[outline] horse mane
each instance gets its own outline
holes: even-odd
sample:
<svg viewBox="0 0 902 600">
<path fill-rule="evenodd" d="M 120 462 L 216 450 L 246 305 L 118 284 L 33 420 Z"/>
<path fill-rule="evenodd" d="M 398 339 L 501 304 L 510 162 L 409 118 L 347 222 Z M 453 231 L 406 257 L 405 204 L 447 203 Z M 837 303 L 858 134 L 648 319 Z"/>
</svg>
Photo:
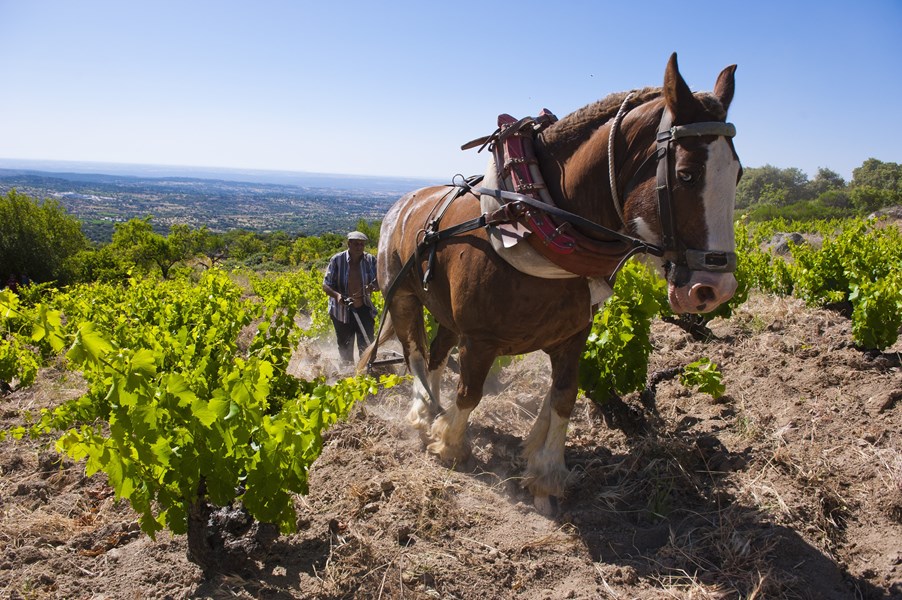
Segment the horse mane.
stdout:
<svg viewBox="0 0 902 600">
<path fill-rule="evenodd" d="M 604 98 L 575 111 L 562 118 L 544 131 L 541 135 L 541 144 L 558 147 L 581 143 L 598 128 L 614 118 L 627 96 L 633 94 L 626 108 L 627 111 L 661 97 L 662 87 L 647 87 L 630 92 L 619 92 L 610 94 Z M 695 92 L 695 96 L 714 119 L 724 119 L 726 112 L 718 99 L 709 92 Z"/>
<path fill-rule="evenodd" d="M 604 98 L 575 111 L 562 118 L 542 133 L 542 140 L 547 145 L 553 145 L 566 144 L 579 141 L 615 116 L 624 100 L 630 92 L 618 92 L 610 94 Z M 633 90 L 633 98 L 629 101 L 628 110 L 661 96 L 663 88 L 657 87 L 647 87 L 640 90 Z"/>
</svg>

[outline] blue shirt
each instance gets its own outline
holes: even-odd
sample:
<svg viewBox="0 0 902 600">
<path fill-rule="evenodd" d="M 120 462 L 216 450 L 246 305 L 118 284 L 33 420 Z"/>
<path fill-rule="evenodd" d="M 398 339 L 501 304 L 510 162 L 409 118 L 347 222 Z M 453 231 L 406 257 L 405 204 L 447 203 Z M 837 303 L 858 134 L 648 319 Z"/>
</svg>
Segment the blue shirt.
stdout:
<svg viewBox="0 0 902 600">
<path fill-rule="evenodd" d="M 338 253 L 331 257 L 327 267 L 323 283 L 343 296 L 349 296 L 348 284 L 350 269 L 350 255 L 348 250 Z M 376 257 L 365 252 L 360 261 L 361 281 L 364 288 L 371 284 L 377 284 Z M 346 323 L 350 323 L 350 314 L 347 306 L 339 302 L 334 297 L 329 297 L 328 305 L 329 309 L 329 314 L 337 320 Z M 365 292 L 363 296 L 364 305 L 369 307 L 374 317 L 377 313 L 369 294 Z"/>
</svg>

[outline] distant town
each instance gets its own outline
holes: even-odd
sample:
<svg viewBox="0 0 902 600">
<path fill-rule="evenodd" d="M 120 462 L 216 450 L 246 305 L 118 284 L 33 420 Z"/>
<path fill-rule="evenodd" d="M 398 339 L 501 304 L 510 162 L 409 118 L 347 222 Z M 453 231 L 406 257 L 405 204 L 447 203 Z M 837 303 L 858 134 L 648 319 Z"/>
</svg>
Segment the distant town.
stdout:
<svg viewBox="0 0 902 600">
<path fill-rule="evenodd" d="M 278 172 L 77 163 L 30 163 L 23 161 L 0 160 L 0 195 L 13 189 L 39 200 L 52 199 L 81 221 L 83 232 L 92 241 L 109 242 L 116 223 L 151 216 L 154 229 L 165 234 L 173 224 L 186 224 L 193 228 L 207 227 L 217 233 L 235 229 L 259 232 L 283 231 L 291 235 L 316 235 L 347 230 L 360 220 L 379 221 L 391 205 L 400 195 L 426 185 L 450 183 L 427 180 Z"/>
</svg>

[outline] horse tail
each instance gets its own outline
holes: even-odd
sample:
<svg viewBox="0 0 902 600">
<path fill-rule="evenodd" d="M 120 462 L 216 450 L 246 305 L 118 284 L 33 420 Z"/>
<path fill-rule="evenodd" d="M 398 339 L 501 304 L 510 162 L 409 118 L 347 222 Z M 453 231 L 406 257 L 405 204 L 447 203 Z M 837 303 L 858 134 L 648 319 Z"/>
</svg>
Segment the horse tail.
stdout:
<svg viewBox="0 0 902 600">
<path fill-rule="evenodd" d="M 376 358 L 374 354 L 378 347 L 386 342 L 396 335 L 389 311 L 384 309 L 383 314 L 383 321 L 380 326 L 377 339 L 367 347 L 361 355 L 356 368 L 358 374 L 366 373 L 372 360 Z"/>
</svg>

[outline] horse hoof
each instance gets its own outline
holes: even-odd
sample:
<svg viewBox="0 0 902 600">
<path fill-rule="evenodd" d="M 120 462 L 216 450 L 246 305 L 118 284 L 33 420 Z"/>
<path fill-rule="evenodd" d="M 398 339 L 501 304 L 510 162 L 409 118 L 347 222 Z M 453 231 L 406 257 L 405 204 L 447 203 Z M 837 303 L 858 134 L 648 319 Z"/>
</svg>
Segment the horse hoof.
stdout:
<svg viewBox="0 0 902 600">
<path fill-rule="evenodd" d="M 407 415 L 407 419 L 413 428 L 423 434 L 428 435 L 432 425 L 432 420 L 426 410 L 419 410 L 416 408 L 412 408 Z"/>
<path fill-rule="evenodd" d="M 559 511 L 558 502 L 556 496 L 547 495 L 541 496 L 537 494 L 534 498 L 534 506 L 539 513 L 547 517 L 553 517 L 557 515 Z"/>
<path fill-rule="evenodd" d="M 471 448 L 467 445 L 455 446 L 451 446 L 439 441 L 435 441 L 427 445 L 427 450 L 438 457 L 441 462 L 446 465 L 452 467 L 459 467 L 463 466 L 468 462 L 472 455 Z"/>
</svg>

